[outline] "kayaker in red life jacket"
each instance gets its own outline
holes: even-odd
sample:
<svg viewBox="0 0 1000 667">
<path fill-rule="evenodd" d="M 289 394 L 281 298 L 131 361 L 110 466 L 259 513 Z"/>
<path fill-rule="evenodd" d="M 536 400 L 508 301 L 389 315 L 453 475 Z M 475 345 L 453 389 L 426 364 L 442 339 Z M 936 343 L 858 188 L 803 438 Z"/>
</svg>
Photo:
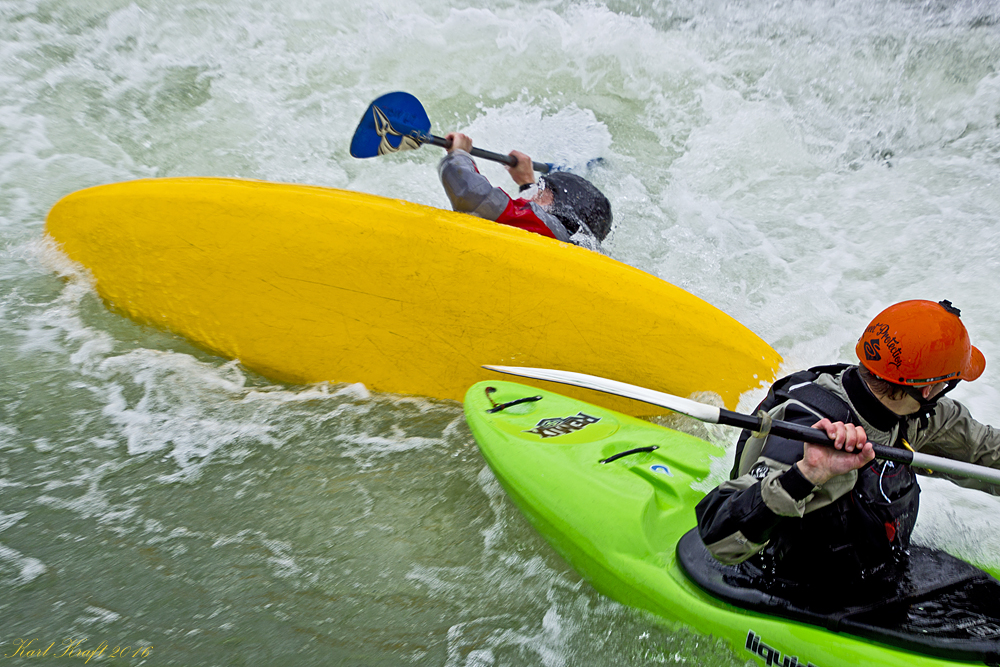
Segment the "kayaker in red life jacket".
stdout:
<svg viewBox="0 0 1000 667">
<path fill-rule="evenodd" d="M 916 300 L 898 303 L 881 312 L 864 331 L 855 348 L 861 365 L 834 365 L 802 371 L 776 382 L 759 408 L 771 417 L 814 426 L 836 441 L 836 450 L 770 435 L 744 431 L 739 441 L 732 476 L 707 495 L 696 507 L 699 534 L 707 548 L 718 561 L 773 576 L 776 580 L 814 585 L 870 576 L 904 563 L 919 504 L 919 485 L 911 467 L 874 459 L 872 443 L 905 448 L 1000 469 L 1000 431 L 974 420 L 966 407 L 943 395 L 963 380 L 974 381 L 985 371 L 985 356 L 974 346 L 952 303 Z M 998 489 L 984 482 L 960 481 L 996 494 Z"/>
<path fill-rule="evenodd" d="M 611 206 L 606 197 L 588 181 L 573 174 L 556 172 L 542 176 L 536 185 L 531 157 L 516 150 L 509 154 L 518 160 L 516 167 L 507 167 L 509 173 L 526 198 L 513 199 L 499 188 L 492 186 L 486 177 L 480 174 L 470 153 L 473 144 L 471 137 L 454 131 L 445 137 L 451 141 L 451 147 L 439 165 L 440 178 L 455 211 L 463 212 L 552 238 L 600 250 L 600 243 L 610 231 L 612 222 Z"/>
</svg>

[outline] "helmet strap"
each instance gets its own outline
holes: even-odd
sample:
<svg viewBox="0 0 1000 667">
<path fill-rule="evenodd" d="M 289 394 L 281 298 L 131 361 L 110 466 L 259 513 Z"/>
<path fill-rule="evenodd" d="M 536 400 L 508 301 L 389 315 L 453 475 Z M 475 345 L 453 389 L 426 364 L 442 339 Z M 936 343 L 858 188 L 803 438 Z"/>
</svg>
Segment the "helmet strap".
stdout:
<svg viewBox="0 0 1000 667">
<path fill-rule="evenodd" d="M 901 385 L 906 393 L 919 403 L 920 407 L 916 414 L 921 418 L 921 427 L 926 428 L 930 417 L 933 413 L 940 398 L 956 387 L 960 380 L 952 380 L 947 383 L 945 389 L 929 399 L 925 398 L 922 392 L 923 388 L 930 385 L 915 386 L 909 385 Z"/>
</svg>

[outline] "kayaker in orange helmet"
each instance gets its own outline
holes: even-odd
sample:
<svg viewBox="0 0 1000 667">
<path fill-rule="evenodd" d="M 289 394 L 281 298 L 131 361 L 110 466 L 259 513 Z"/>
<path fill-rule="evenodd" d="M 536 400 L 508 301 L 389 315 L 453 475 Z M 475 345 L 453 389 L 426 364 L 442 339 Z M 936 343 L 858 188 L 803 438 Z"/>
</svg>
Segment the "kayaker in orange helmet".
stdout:
<svg viewBox="0 0 1000 667">
<path fill-rule="evenodd" d="M 564 172 L 553 172 L 542 176 L 536 184 L 531 157 L 519 151 L 509 153 L 518 160 L 516 166 L 506 168 L 524 196 L 514 200 L 501 189 L 491 185 L 486 177 L 480 174 L 471 155 L 472 139 L 465 134 L 454 132 L 445 136 L 452 144 L 439 166 L 439 175 L 454 210 L 467 213 L 560 240 L 599 249 L 599 243 L 610 233 L 612 218 L 610 203 L 598 189 L 581 177 Z"/>
<path fill-rule="evenodd" d="M 821 576 L 863 579 L 904 561 L 919 507 L 919 484 L 911 467 L 873 459 L 872 443 L 905 448 L 1000 469 L 1000 431 L 975 421 L 964 406 L 944 395 L 962 381 L 974 381 L 985 371 L 985 357 L 972 343 L 958 311 L 949 301 L 913 300 L 895 304 L 874 317 L 855 345 L 860 364 L 817 367 L 777 380 L 758 408 L 770 417 L 809 425 L 825 431 L 836 443 L 836 450 L 769 435 L 765 426 L 760 433 L 742 432 L 731 477 L 707 495 L 696 507 L 699 533 L 706 547 L 719 561 L 766 573 L 778 580 L 801 582 Z M 996 493 L 994 486 L 965 479 L 961 483 Z"/>
</svg>

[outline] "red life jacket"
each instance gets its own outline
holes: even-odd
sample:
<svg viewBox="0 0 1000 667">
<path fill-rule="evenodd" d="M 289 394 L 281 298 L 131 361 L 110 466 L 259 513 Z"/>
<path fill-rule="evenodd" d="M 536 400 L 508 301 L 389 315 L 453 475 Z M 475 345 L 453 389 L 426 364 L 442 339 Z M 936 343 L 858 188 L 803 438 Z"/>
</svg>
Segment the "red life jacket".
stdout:
<svg viewBox="0 0 1000 667">
<path fill-rule="evenodd" d="M 532 209 L 529 201 L 522 199 L 511 199 L 504 211 L 496 220 L 498 223 L 518 228 L 552 238 L 557 238 L 546 224 L 536 215 Z"/>
</svg>

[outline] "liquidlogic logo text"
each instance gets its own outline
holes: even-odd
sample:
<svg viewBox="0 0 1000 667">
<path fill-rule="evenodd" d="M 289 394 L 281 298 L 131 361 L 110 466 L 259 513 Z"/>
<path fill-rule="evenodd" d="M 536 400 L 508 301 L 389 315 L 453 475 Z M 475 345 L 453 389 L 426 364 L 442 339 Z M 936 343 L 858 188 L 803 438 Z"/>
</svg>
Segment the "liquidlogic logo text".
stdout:
<svg viewBox="0 0 1000 667">
<path fill-rule="evenodd" d="M 588 415 L 580 411 L 577 415 L 569 416 L 562 418 L 549 418 L 541 420 L 537 423 L 535 428 L 526 431 L 524 432 L 536 434 L 544 438 L 554 437 L 578 431 L 591 424 L 599 422 L 601 418 Z"/>
<path fill-rule="evenodd" d="M 771 667 L 778 665 L 781 667 L 818 667 L 810 662 L 804 664 L 800 662 L 798 656 L 783 656 L 779 650 L 770 646 L 761 640 L 760 636 L 756 635 L 751 629 L 748 633 L 745 648 L 756 656 L 762 659 L 767 667 Z"/>
</svg>

